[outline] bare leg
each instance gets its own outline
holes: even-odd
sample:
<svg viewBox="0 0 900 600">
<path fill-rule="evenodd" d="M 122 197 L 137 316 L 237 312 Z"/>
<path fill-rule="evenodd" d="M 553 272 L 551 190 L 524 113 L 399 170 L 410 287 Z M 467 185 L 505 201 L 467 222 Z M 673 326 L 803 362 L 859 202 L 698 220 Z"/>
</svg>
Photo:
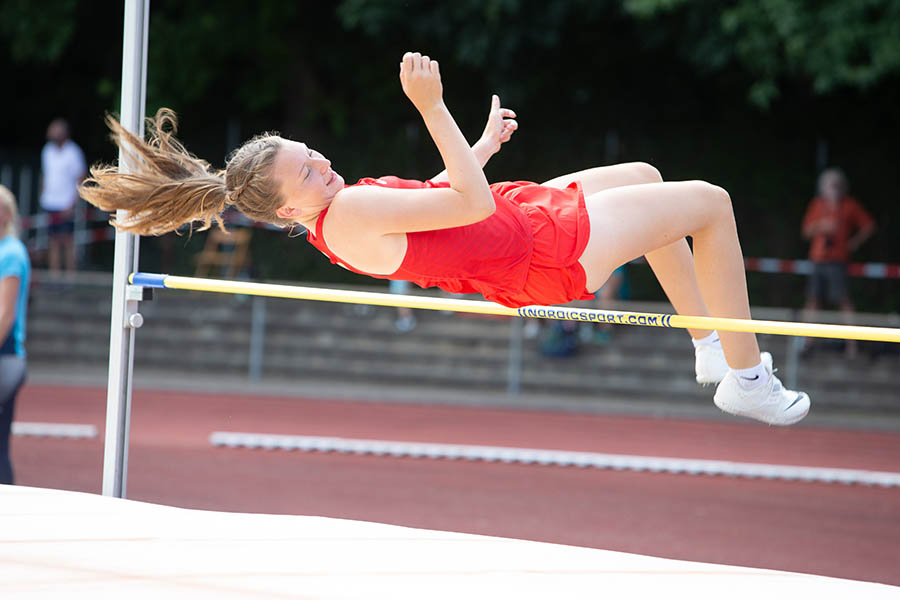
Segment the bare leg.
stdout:
<svg viewBox="0 0 900 600">
<path fill-rule="evenodd" d="M 685 238 L 653 251 L 645 253 L 645 257 L 653 270 L 656 277 L 677 313 L 684 315 L 701 316 L 706 316 L 710 314 L 701 294 L 694 263 L 694 258 Z M 691 328 L 687 330 L 693 339 L 700 339 L 707 336 L 712 331 Z"/>
<path fill-rule="evenodd" d="M 645 253 L 646 258 L 670 302 L 678 314 L 697 316 L 708 316 L 709 312 L 703 300 L 698 284 L 691 252 L 686 240 L 683 238 L 668 245 Z M 543 185 L 562 188 L 576 180 L 581 182 L 586 197 L 608 189 L 639 184 L 659 183 L 663 181 L 659 171 L 654 167 L 646 163 L 637 162 L 590 169 L 558 177 L 544 183 Z M 710 330 L 694 329 L 687 329 L 693 339 L 701 339 L 709 334 Z"/>
<path fill-rule="evenodd" d="M 660 172 L 650 164 L 639 162 L 634 162 L 601 167 L 592 168 L 560 176 L 545 182 L 541 185 L 552 187 L 563 188 L 575 181 L 581 181 L 586 196 L 608 189 L 646 183 L 662 182 Z"/>
<path fill-rule="evenodd" d="M 693 236 L 697 284 L 710 314 L 714 316 L 749 319 L 750 313 L 742 255 L 729 196 L 723 189 L 704 182 L 689 182 L 644 184 L 610 189 L 593 194 L 586 199 L 591 225 L 591 237 L 580 261 L 586 272 L 588 289 L 595 290 L 606 280 L 614 268 L 644 254 L 669 247 L 687 236 Z M 761 361 L 755 334 L 720 331 L 721 341 L 729 366 L 736 369 L 753 367 Z"/>
</svg>

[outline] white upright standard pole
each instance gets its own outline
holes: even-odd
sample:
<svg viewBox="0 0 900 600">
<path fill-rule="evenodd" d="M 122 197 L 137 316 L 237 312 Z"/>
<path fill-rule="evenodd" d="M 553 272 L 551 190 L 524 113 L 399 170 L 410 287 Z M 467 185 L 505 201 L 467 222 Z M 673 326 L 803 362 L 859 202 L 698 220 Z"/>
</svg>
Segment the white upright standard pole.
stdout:
<svg viewBox="0 0 900 600">
<path fill-rule="evenodd" d="M 126 292 L 130 273 L 138 270 L 139 238 L 133 234 L 117 232 L 115 239 L 115 252 L 113 280 L 107 403 L 102 489 L 103 495 L 124 498 L 126 494 L 127 462 L 131 405 L 134 328 L 126 319 Z M 125 0 L 121 105 L 120 123 L 128 130 L 142 137 L 144 121 L 149 10 L 149 0 Z M 130 167 L 121 151 L 119 157 L 119 172 L 127 172 Z M 124 219 L 126 212 L 119 210 L 116 219 Z"/>
</svg>

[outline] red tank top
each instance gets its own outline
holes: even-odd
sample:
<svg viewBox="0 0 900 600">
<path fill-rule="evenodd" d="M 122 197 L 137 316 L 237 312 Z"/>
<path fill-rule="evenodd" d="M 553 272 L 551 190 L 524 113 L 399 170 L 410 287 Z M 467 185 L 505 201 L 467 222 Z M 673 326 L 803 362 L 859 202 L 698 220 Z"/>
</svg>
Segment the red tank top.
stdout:
<svg viewBox="0 0 900 600">
<path fill-rule="evenodd" d="M 403 262 L 396 272 L 389 275 L 372 274 L 356 269 L 342 261 L 326 245 L 322 232 L 323 224 L 327 209 L 322 212 L 316 222 L 315 232 L 308 232 L 308 241 L 328 257 L 333 262 L 354 272 L 377 278 L 410 281 L 422 287 L 437 287 L 452 293 L 479 293 L 487 299 L 505 304 L 504 299 L 519 294 L 523 289 L 531 260 L 533 245 L 531 224 L 515 200 L 517 189 L 537 186 L 530 182 L 506 182 L 491 185 L 496 208 L 495 212 L 485 220 L 470 225 L 430 231 L 407 233 L 408 246 Z M 435 183 L 428 181 L 406 180 L 391 176 L 378 178 L 363 178 L 355 185 L 374 185 L 393 188 L 437 188 L 450 187 L 448 182 Z"/>
</svg>

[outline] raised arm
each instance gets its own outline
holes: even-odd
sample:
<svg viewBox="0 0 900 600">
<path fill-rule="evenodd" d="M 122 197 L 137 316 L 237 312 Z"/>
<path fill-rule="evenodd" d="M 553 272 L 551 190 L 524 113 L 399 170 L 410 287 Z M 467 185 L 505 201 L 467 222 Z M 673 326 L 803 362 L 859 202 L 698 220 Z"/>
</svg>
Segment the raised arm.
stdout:
<svg viewBox="0 0 900 600">
<path fill-rule="evenodd" d="M 406 53 L 401 64 L 400 78 L 403 90 L 419 112 L 446 165 L 449 188 L 433 189 L 389 189 L 376 186 L 353 186 L 342 191 L 329 210 L 325 224 L 326 234 L 340 246 L 339 237 L 354 240 L 376 236 L 447 228 L 471 224 L 488 218 L 495 210 L 494 199 L 479 162 L 444 103 L 438 63 L 416 53 Z"/>
<path fill-rule="evenodd" d="M 401 63 L 400 78 L 404 92 L 420 113 L 431 136 L 440 153 L 447 170 L 447 178 L 451 188 L 463 194 L 469 201 L 489 207 L 493 211 L 493 198 L 483 171 L 482 167 L 443 101 L 442 86 L 438 63 L 416 53 L 406 53 Z"/>
<path fill-rule="evenodd" d="M 515 121 L 516 113 L 510 109 L 501 106 L 499 96 L 493 94 L 490 110 L 485 128 L 479 140 L 472 146 L 472 150 L 482 168 L 486 165 L 490 158 L 499 151 L 502 145 L 510 140 L 511 136 L 517 129 L 519 124 Z M 447 171 L 445 170 L 430 179 L 434 182 L 447 181 Z"/>
</svg>

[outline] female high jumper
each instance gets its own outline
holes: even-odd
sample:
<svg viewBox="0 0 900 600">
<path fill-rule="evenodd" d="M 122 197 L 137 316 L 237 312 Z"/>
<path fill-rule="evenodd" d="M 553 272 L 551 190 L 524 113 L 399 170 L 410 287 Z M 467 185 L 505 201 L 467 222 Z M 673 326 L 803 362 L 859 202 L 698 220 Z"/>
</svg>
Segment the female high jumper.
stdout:
<svg viewBox="0 0 900 600">
<path fill-rule="evenodd" d="M 518 126 L 495 95 L 483 137 L 471 149 L 444 103 L 438 62 L 418 53 L 405 53 L 399 68 L 403 91 L 421 115 L 447 169 L 425 183 L 392 177 L 366 178 L 349 187 L 324 156 L 302 143 L 267 134 L 255 137 L 233 153 L 222 172 L 190 154 L 174 137 L 175 116 L 164 108 L 150 124 L 149 142 L 133 136 L 111 117 L 106 118 L 115 142 L 132 160 L 135 172 L 120 175 L 114 166 L 95 166 L 81 191 L 86 200 L 105 211 L 127 210 L 128 218 L 114 223 L 118 228 L 144 235 L 160 235 L 199 220 L 207 227 L 230 205 L 254 220 L 290 227 L 301 224 L 308 230 L 308 241 L 342 267 L 377 278 L 404 280 L 457 293 L 478 293 L 505 306 L 549 305 L 590 298 L 616 268 L 644 254 L 678 314 L 747 319 L 751 318 L 742 255 L 729 195 L 724 189 L 701 181 L 665 182 L 651 165 L 635 163 L 590 169 L 537 184 L 523 181 L 488 184 L 482 168 Z M 784 389 L 773 373 L 771 354 L 760 353 L 755 334 L 689 329 L 695 348 L 696 380 L 702 384 L 718 383 L 713 402 L 723 411 L 777 425 L 795 424 L 809 412 L 809 395 Z M 693 254 L 685 240 L 693 237 Z"/>
</svg>

